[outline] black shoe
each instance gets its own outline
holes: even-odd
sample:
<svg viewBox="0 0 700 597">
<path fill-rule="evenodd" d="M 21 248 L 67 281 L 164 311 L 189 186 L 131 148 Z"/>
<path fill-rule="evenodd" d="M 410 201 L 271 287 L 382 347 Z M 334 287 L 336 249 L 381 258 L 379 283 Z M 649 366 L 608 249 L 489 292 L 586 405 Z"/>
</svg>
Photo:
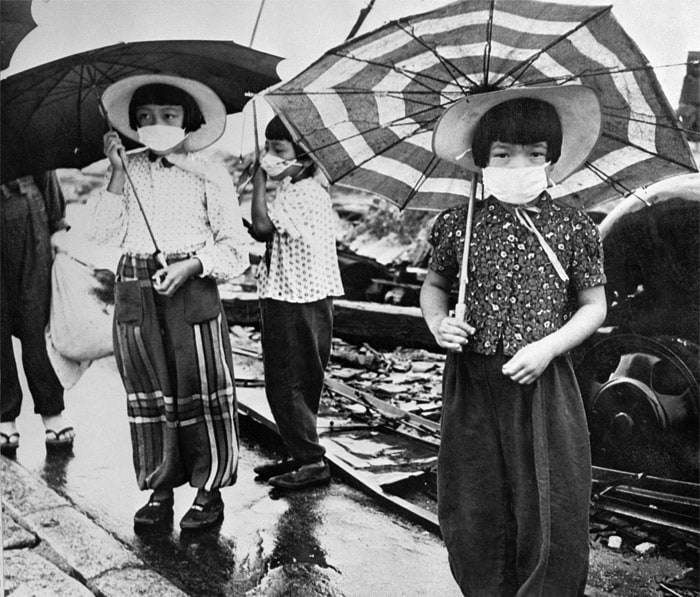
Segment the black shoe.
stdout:
<svg viewBox="0 0 700 597">
<path fill-rule="evenodd" d="M 301 468 L 269 479 L 270 485 L 280 489 L 291 490 L 295 490 L 328 484 L 331 477 L 328 465 L 324 463 L 323 466 Z"/>
<path fill-rule="evenodd" d="M 216 525 L 222 522 L 224 517 L 224 504 L 220 496 L 219 496 L 202 505 L 195 502 L 182 519 L 180 523 L 181 529 L 187 531 L 205 529 Z"/>
<path fill-rule="evenodd" d="M 273 477 L 296 470 L 300 466 L 292 459 L 285 460 L 256 466 L 253 470 L 257 477 L 263 480 L 267 480 Z"/>
<path fill-rule="evenodd" d="M 155 499 L 152 495 L 148 502 L 134 514 L 134 527 L 137 532 L 167 526 L 172 523 L 174 498 L 172 496 L 164 499 Z"/>
</svg>

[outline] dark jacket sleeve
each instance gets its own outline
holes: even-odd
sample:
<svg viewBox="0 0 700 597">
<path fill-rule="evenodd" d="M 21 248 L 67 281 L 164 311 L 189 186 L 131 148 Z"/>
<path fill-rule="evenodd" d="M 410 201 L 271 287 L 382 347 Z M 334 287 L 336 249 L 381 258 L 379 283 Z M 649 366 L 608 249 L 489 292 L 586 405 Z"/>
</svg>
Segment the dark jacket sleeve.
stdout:
<svg viewBox="0 0 700 597">
<path fill-rule="evenodd" d="M 49 232 L 52 234 L 57 231 L 69 228 L 65 220 L 65 199 L 57 176 L 55 170 L 50 170 L 37 177 L 35 177 L 43 196 L 49 224 Z"/>
</svg>

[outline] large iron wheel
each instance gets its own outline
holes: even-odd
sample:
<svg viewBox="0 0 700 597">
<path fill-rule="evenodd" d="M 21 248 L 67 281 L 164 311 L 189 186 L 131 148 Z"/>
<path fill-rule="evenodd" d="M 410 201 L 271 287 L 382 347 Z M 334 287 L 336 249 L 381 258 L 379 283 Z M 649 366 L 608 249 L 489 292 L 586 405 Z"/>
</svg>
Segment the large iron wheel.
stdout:
<svg viewBox="0 0 700 597">
<path fill-rule="evenodd" d="M 652 338 L 629 334 L 613 335 L 590 345 L 575 367 L 586 405 L 594 465 L 663 477 L 698 482 L 698 404 L 700 397 L 697 369 L 698 346 L 677 338 Z"/>
</svg>

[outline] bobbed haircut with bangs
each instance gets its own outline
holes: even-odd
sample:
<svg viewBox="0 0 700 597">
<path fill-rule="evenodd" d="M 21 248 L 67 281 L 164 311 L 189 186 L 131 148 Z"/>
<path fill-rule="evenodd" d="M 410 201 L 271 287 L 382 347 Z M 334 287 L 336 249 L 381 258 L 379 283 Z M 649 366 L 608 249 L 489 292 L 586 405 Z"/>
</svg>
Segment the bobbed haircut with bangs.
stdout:
<svg viewBox="0 0 700 597">
<path fill-rule="evenodd" d="M 492 143 L 497 142 L 521 145 L 528 145 L 545 141 L 547 145 L 547 162 L 555 163 L 561 155 L 562 135 L 561 121 L 554 106 L 544 101 L 531 98 L 516 98 L 504 102 L 495 106 L 485 113 L 476 126 L 472 142 L 472 155 L 475 164 L 483 169 L 488 165 Z"/>
<path fill-rule="evenodd" d="M 183 90 L 171 85 L 158 83 L 140 86 L 133 94 L 129 104 L 129 122 L 132 129 L 137 130 L 136 110 L 140 107 L 146 105 L 169 106 L 181 106 L 184 110 L 184 131 L 189 132 L 195 131 L 205 124 L 205 120 L 199 107 L 193 97 Z"/>
<path fill-rule="evenodd" d="M 287 141 L 291 143 L 297 158 L 306 157 L 306 152 L 301 147 L 295 143 L 291 134 L 279 116 L 274 116 L 268 123 L 265 130 L 265 139 L 272 141 Z"/>
<path fill-rule="evenodd" d="M 298 160 L 304 159 L 308 160 L 308 164 L 305 169 L 308 175 L 313 175 L 317 170 L 317 166 L 311 159 L 308 153 L 302 147 L 295 143 L 289 130 L 279 116 L 274 116 L 268 123 L 265 130 L 265 138 L 269 141 L 286 141 L 290 142 L 294 151 L 295 157 Z"/>
</svg>

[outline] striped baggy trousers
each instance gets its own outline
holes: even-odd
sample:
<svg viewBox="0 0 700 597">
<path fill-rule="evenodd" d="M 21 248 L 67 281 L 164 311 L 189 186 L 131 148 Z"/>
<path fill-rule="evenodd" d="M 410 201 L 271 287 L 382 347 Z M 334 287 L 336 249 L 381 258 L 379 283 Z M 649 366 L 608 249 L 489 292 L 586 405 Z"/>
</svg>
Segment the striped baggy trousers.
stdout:
<svg viewBox="0 0 700 597">
<path fill-rule="evenodd" d="M 239 440 L 232 357 L 227 324 L 215 280 L 205 277 L 192 277 L 170 297 L 161 296 L 153 290 L 151 277 L 159 267 L 153 258 L 124 255 L 119 262 L 115 292 L 114 345 L 117 366 L 127 393 L 127 409 L 130 425 L 133 459 L 138 485 L 142 489 L 172 488 L 188 482 L 191 486 L 208 491 L 234 484 L 236 479 L 239 450 Z"/>
</svg>

